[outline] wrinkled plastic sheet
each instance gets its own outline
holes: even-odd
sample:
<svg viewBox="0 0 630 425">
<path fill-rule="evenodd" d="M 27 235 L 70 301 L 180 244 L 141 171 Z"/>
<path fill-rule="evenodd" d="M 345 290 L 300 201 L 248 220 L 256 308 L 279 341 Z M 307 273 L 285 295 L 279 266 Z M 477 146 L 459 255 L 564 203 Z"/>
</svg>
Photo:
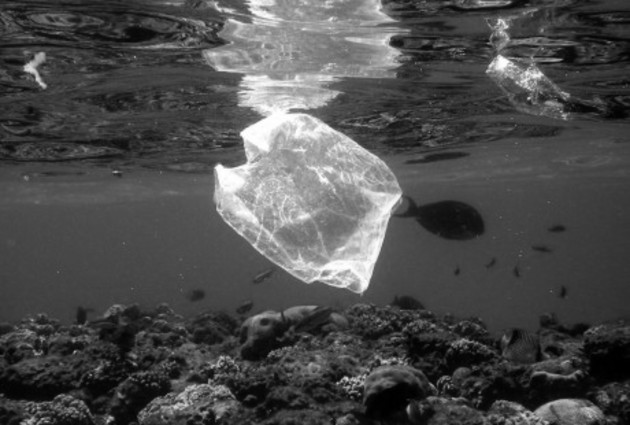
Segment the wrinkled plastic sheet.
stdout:
<svg viewBox="0 0 630 425">
<path fill-rule="evenodd" d="M 306 283 L 319 282 L 361 293 L 367 289 L 377 259 L 380 252 L 391 213 L 401 200 L 401 190 L 394 175 L 385 163 L 352 140 L 319 120 L 306 114 L 277 114 L 264 119 L 242 131 L 247 164 L 229 169 L 219 165 L 215 168 L 215 201 L 219 214 L 232 228 L 267 258 Z"/>
<path fill-rule="evenodd" d="M 517 110 L 534 115 L 548 116 L 553 118 L 568 119 L 569 111 L 570 94 L 563 91 L 552 81 L 544 75 L 540 69 L 533 63 L 527 64 L 516 62 L 498 54 L 488 67 L 486 72 L 506 95 Z"/>
</svg>

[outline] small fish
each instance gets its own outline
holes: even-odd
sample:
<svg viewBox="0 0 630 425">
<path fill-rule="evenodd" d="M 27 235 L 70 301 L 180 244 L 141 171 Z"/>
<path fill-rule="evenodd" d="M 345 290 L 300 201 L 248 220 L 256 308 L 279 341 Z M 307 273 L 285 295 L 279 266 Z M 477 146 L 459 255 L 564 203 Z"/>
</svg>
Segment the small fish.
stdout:
<svg viewBox="0 0 630 425">
<path fill-rule="evenodd" d="M 407 205 L 405 211 L 392 215 L 395 217 L 412 217 L 426 230 L 440 237 L 451 240 L 459 240 L 461 241 L 475 239 L 484 234 L 485 230 L 485 226 L 484 221 L 480 213 L 472 206 L 463 202 L 450 200 L 441 201 L 423 205 L 417 205 L 415 201 L 408 196 L 403 195 Z"/>
<path fill-rule="evenodd" d="M 253 284 L 259 284 L 272 277 L 276 270 L 276 268 L 275 267 L 271 267 L 260 272 L 254 276 L 252 280 Z"/>
<path fill-rule="evenodd" d="M 185 296 L 191 302 L 196 302 L 201 300 L 205 298 L 205 291 L 202 289 L 193 289 L 189 291 L 188 291 Z"/>
<path fill-rule="evenodd" d="M 111 172 L 112 175 L 118 178 L 121 178 L 123 175 L 122 171 L 121 171 L 117 169 L 113 169 Z"/>
<path fill-rule="evenodd" d="M 236 308 L 236 313 L 237 313 L 241 315 L 245 314 L 252 310 L 252 309 L 254 305 L 253 301 L 249 300 L 244 302 Z"/>
<path fill-rule="evenodd" d="M 514 266 L 513 271 L 513 275 L 518 278 L 522 277 L 521 276 L 519 265 L 518 264 Z"/>
<path fill-rule="evenodd" d="M 395 296 L 393 300 L 390 305 L 397 307 L 402 310 L 423 310 L 425 309 L 422 303 L 415 298 L 411 296 L 407 295 L 400 296 Z"/>
<path fill-rule="evenodd" d="M 318 330 L 323 326 L 330 323 L 330 317 L 333 312 L 332 308 L 328 307 L 319 306 L 311 311 L 311 312 L 294 325 L 294 330 L 299 333 L 300 332 L 312 333 Z"/>
<path fill-rule="evenodd" d="M 488 269 L 492 268 L 496 263 L 497 262 L 496 257 L 493 257 L 489 262 L 485 264 L 485 267 Z"/>
<path fill-rule="evenodd" d="M 87 318 L 89 313 L 94 311 L 90 308 L 85 308 L 81 306 L 78 306 L 76 312 L 75 319 L 75 323 L 79 325 L 83 325 L 87 323 Z"/>
<path fill-rule="evenodd" d="M 554 233 L 558 233 L 566 231 L 566 227 L 565 226 L 560 224 L 557 224 L 552 226 L 547 229 L 548 231 Z"/>
<path fill-rule="evenodd" d="M 554 251 L 549 247 L 546 245 L 532 245 L 531 248 L 535 251 L 545 253 L 550 253 Z"/>
<path fill-rule="evenodd" d="M 520 328 L 512 328 L 505 332 L 500 340 L 501 352 L 502 357 L 512 362 L 525 364 L 534 363 L 542 360 L 542 352 L 539 338 L 537 335 Z"/>
<path fill-rule="evenodd" d="M 461 272 L 461 270 L 459 266 L 456 266 L 455 270 L 454 268 L 454 274 L 455 276 L 459 276 Z"/>
<path fill-rule="evenodd" d="M 568 294 L 568 289 L 566 288 L 567 287 L 563 285 L 560 287 L 559 296 L 561 299 L 565 299 L 566 298 Z"/>
</svg>

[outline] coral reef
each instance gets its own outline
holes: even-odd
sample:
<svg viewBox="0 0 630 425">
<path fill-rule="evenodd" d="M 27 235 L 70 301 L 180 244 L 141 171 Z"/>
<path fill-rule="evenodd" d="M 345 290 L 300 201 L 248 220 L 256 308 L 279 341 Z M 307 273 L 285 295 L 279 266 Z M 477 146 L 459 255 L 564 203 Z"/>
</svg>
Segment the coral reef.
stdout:
<svg viewBox="0 0 630 425">
<path fill-rule="evenodd" d="M 223 312 L 205 312 L 190 318 L 181 317 L 165 304 L 147 311 L 136 305 L 115 305 L 99 318 L 82 324 L 65 325 L 43 314 L 0 326 L 0 423 L 10 425 L 238 425 L 242 424 L 433 425 L 547 425 L 551 423 L 630 425 L 629 326 L 624 322 L 605 323 L 586 329 L 560 325 L 555 318 L 545 320 L 537 334 L 541 340 L 542 360 L 523 364 L 500 356 L 500 335 L 492 335 L 478 318 L 441 317 L 427 310 L 356 304 L 339 313 L 320 306 L 298 306 L 279 312 L 265 312 L 242 320 Z M 251 342 L 262 337 L 263 343 Z"/>
<path fill-rule="evenodd" d="M 437 392 L 425 375 L 421 371 L 408 366 L 388 365 L 377 368 L 368 375 L 365 381 L 363 403 L 366 409 L 366 415 L 372 418 L 379 419 L 394 418 L 404 411 L 409 400 L 422 399 Z"/>
</svg>

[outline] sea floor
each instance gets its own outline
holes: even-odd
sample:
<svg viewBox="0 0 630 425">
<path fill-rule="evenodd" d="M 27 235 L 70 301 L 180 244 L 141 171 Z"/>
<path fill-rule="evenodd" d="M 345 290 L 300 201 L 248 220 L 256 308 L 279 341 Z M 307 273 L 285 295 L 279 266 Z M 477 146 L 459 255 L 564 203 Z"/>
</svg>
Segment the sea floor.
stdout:
<svg viewBox="0 0 630 425">
<path fill-rule="evenodd" d="M 213 310 L 185 318 L 164 304 L 148 310 L 135 305 L 114 305 L 102 316 L 88 321 L 84 311 L 76 315 L 81 324 L 65 325 L 43 313 L 0 325 L 0 423 L 10 425 L 165 424 L 299 424 L 471 424 L 630 424 L 630 362 L 630 322 L 618 321 L 592 326 L 585 324 L 563 325 L 552 315 L 541 317 L 537 333 L 512 330 L 502 336 L 489 333 L 481 319 L 441 316 L 424 309 L 403 310 L 398 307 L 355 304 L 342 311 L 313 306 L 295 306 L 280 312 L 268 311 L 244 317 Z"/>
</svg>

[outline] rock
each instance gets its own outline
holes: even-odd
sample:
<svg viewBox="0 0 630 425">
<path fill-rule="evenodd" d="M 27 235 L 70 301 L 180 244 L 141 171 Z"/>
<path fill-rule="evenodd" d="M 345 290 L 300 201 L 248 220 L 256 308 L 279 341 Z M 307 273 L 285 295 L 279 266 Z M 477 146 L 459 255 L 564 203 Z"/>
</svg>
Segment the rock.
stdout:
<svg viewBox="0 0 630 425">
<path fill-rule="evenodd" d="M 619 418 L 621 424 L 630 424 L 630 381 L 622 383 L 613 382 L 606 385 L 589 394 L 589 398 L 595 401 L 595 402 L 602 410 L 607 415 L 613 415 Z"/>
<path fill-rule="evenodd" d="M 331 423 L 331 419 L 328 414 L 316 410 L 308 409 L 303 410 L 283 410 L 278 412 L 269 419 L 261 423 L 261 425 L 327 425 Z"/>
<path fill-rule="evenodd" d="M 0 387 L 7 396 L 32 400 L 49 399 L 61 393 L 68 392 L 75 388 L 77 383 L 86 367 L 79 356 L 72 357 L 54 356 L 44 356 L 25 359 L 8 367 L 0 373 Z"/>
<path fill-rule="evenodd" d="M 118 423 L 128 423 L 135 420 L 137 415 L 150 401 L 159 396 L 166 394 L 170 389 L 170 381 L 164 374 L 150 371 L 142 371 L 133 374 L 123 382 L 117 386 L 109 408 L 109 414 L 115 418 Z"/>
<path fill-rule="evenodd" d="M 27 419 L 28 415 L 24 408 L 26 403 L 19 401 L 9 399 L 0 394 L 0 424 L 7 425 L 18 425 Z"/>
<path fill-rule="evenodd" d="M 39 403 L 31 402 L 27 403 L 25 410 L 30 417 L 21 423 L 31 425 L 94 425 L 94 419 L 84 402 L 64 393 L 55 397 L 52 401 Z"/>
<path fill-rule="evenodd" d="M 542 419 L 521 405 L 515 402 L 504 400 L 496 400 L 490 407 L 487 413 L 486 417 L 490 425 L 548 425 L 548 422 Z"/>
<path fill-rule="evenodd" d="M 20 329 L 18 330 L 7 332 L 0 337 L 0 346 L 3 348 L 1 352 L 3 357 L 9 364 L 13 364 L 25 359 L 32 358 L 42 354 L 38 348 L 38 345 L 41 345 L 41 338 L 35 333 L 37 332 L 27 329 Z"/>
<path fill-rule="evenodd" d="M 588 400 L 582 399 L 559 399 L 547 403 L 541 406 L 534 411 L 535 415 L 555 425 L 601 425 L 605 423 L 605 417 L 601 409 Z"/>
<path fill-rule="evenodd" d="M 599 379 L 621 381 L 630 377 L 630 322 L 625 320 L 619 320 L 590 328 L 584 335 L 584 351 L 590 362 L 592 375 Z"/>
<path fill-rule="evenodd" d="M 217 344 L 224 342 L 228 337 L 232 336 L 238 327 L 236 320 L 225 313 L 217 313 L 209 312 L 197 316 L 189 323 L 186 326 L 187 331 L 192 335 L 192 341 L 197 344 L 201 343 L 210 345 Z"/>
<path fill-rule="evenodd" d="M 421 371 L 411 367 L 398 365 L 394 366 L 382 366 L 375 369 L 368 375 L 365 382 L 363 403 L 366 408 L 366 415 L 374 419 L 385 419 L 403 415 L 410 399 L 420 400 L 428 396 L 436 394 L 436 390 Z"/>
<path fill-rule="evenodd" d="M 580 370 L 565 375 L 543 371 L 536 371 L 531 374 L 529 385 L 531 389 L 547 396 L 554 395 L 557 397 L 564 396 L 579 395 L 587 386 L 588 375 Z"/>
<path fill-rule="evenodd" d="M 314 400 L 301 390 L 292 386 L 286 385 L 288 386 L 281 386 L 271 389 L 264 402 L 264 408 L 268 411 L 272 412 L 287 409 L 292 409 L 296 410 L 301 409 L 305 409 L 314 404 Z"/>
<path fill-rule="evenodd" d="M 288 341 L 283 341 L 283 336 L 292 327 L 302 327 L 306 330 L 320 329 L 323 325 L 327 330 L 338 329 L 344 329 L 348 327 L 348 322 L 343 316 L 328 309 L 312 305 L 314 306 L 296 306 L 288 308 L 282 312 L 266 311 L 250 317 L 242 324 L 240 332 L 241 348 L 241 357 L 247 360 L 259 360 L 275 349 L 287 345 Z M 326 314 L 321 315 L 317 313 L 321 311 Z"/>
<path fill-rule="evenodd" d="M 249 318 L 242 324 L 240 333 L 241 347 L 240 351 L 242 359 L 255 360 L 265 357 L 272 350 L 281 346 L 280 338 L 288 330 L 289 324 L 285 321 L 280 313 L 273 311 L 265 311 Z"/>
<path fill-rule="evenodd" d="M 489 347 L 476 341 L 470 340 L 465 338 L 461 338 L 451 343 L 445 355 L 445 359 L 448 367 L 454 370 L 460 367 L 469 367 L 480 363 L 489 362 L 498 358 L 498 354 Z"/>
<path fill-rule="evenodd" d="M 469 406 L 465 399 L 459 398 L 447 398 L 430 396 L 423 400 L 412 400 L 409 404 L 406 410 L 408 417 L 410 423 L 414 425 L 480 425 L 484 424 L 484 419 L 482 413 Z"/>
<path fill-rule="evenodd" d="M 150 402 L 138 415 L 139 425 L 214 425 L 232 413 L 239 405 L 234 396 L 227 387 L 220 385 L 197 384 L 188 386 L 180 393 L 173 392 L 157 398 Z"/>
<path fill-rule="evenodd" d="M 408 337 L 409 357 L 413 359 L 415 365 L 422 368 L 430 379 L 435 380 L 444 375 L 449 373 L 449 369 L 446 364 L 446 352 L 451 348 L 451 344 L 457 340 L 456 335 L 447 331 L 433 330 L 422 332 L 409 332 L 410 327 L 406 327 L 405 332 Z"/>
</svg>

